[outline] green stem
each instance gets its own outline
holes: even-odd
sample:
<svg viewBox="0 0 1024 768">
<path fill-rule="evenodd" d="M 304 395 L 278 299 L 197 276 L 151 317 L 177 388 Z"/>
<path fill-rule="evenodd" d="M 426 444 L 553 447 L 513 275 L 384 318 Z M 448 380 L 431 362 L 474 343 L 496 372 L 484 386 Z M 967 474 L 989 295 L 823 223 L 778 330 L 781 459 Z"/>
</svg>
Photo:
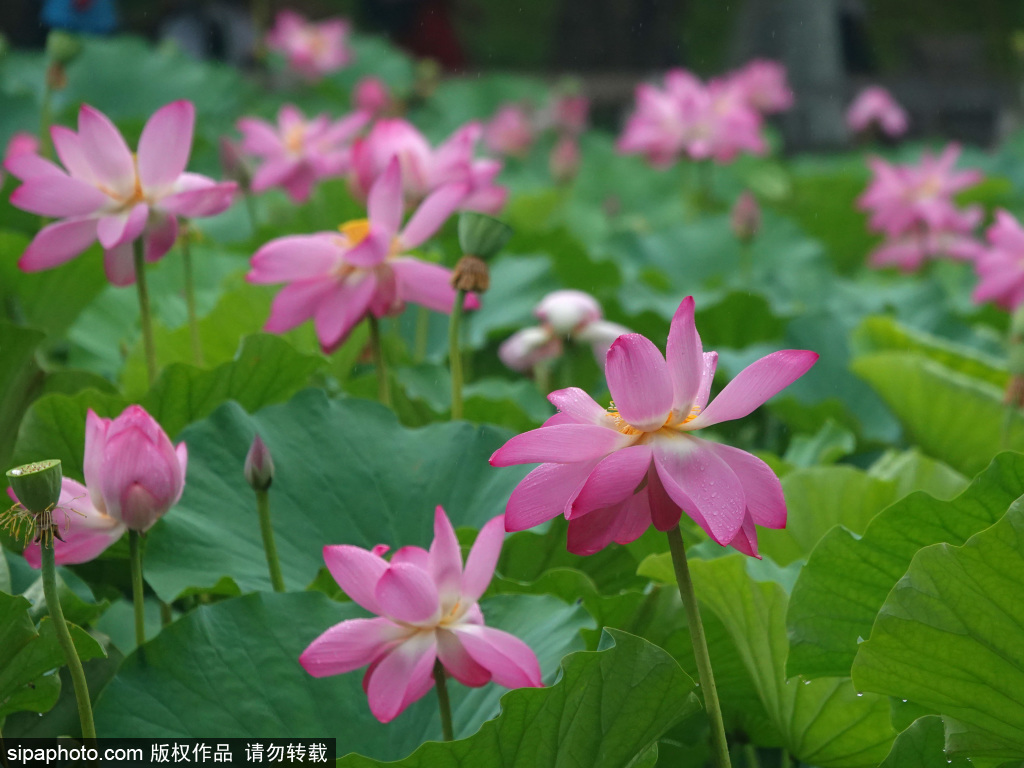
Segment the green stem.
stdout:
<svg viewBox="0 0 1024 768">
<path fill-rule="evenodd" d="M 173 612 L 171 606 L 167 603 L 161 600 L 160 602 L 161 626 L 165 627 L 169 625 L 173 622 Z"/>
<path fill-rule="evenodd" d="M 749 286 L 751 282 L 752 268 L 752 250 L 750 240 L 745 238 L 740 242 L 740 269 L 742 281 L 745 285 Z"/>
<path fill-rule="evenodd" d="M 756 746 L 749 742 L 744 745 L 744 760 L 746 768 L 760 768 L 760 762 Z"/>
<path fill-rule="evenodd" d="M 130 558 L 134 611 L 134 620 L 136 644 L 140 648 L 145 642 L 145 619 L 143 595 L 142 557 L 141 548 L 141 532 L 129 529 Z"/>
<path fill-rule="evenodd" d="M 63 614 L 56 579 L 56 568 L 54 548 L 52 542 L 47 543 L 45 537 L 41 543 L 43 589 L 49 613 L 73 681 L 83 738 L 90 741 L 97 736 L 85 673 Z"/>
<path fill-rule="evenodd" d="M 42 96 L 42 100 L 40 112 L 40 122 L 39 155 L 48 159 L 53 159 L 53 149 L 50 128 L 52 121 L 52 89 L 50 85 L 50 75 L 47 71 Z"/>
<path fill-rule="evenodd" d="M 257 507 L 261 532 L 271 581 L 275 592 L 281 592 L 286 591 L 277 552 L 270 515 L 269 495 L 266 490 L 256 490 Z"/>
<path fill-rule="evenodd" d="M 450 702 L 446 684 L 446 674 L 443 666 L 438 659 L 434 664 L 433 675 L 437 691 L 443 737 L 445 741 L 454 741 L 453 732 L 451 710 Z"/>
<path fill-rule="evenodd" d="M 245 204 L 251 229 L 253 235 L 257 234 L 258 223 L 254 199 L 251 193 L 248 189 L 243 189 L 243 197 Z"/>
<path fill-rule="evenodd" d="M 463 414 L 463 402 L 462 395 L 463 379 L 462 362 L 460 346 L 460 325 L 466 293 L 464 290 L 457 290 L 455 299 L 450 317 L 449 332 L 449 362 L 451 377 L 452 396 L 451 415 L 452 420 L 461 419 Z"/>
<path fill-rule="evenodd" d="M 1011 435 L 1014 418 L 1017 408 L 1014 402 L 1007 402 L 1004 407 L 1005 408 L 1001 431 L 1000 450 L 1008 450 L 1011 442 Z"/>
<path fill-rule="evenodd" d="M 540 394 L 546 398 L 551 391 L 550 381 L 551 375 L 551 366 L 547 361 L 543 361 L 534 365 L 533 371 L 535 383 Z"/>
<path fill-rule="evenodd" d="M 195 294 L 190 242 L 190 235 L 187 222 L 184 222 L 181 240 L 181 246 L 184 270 L 184 286 L 193 359 L 194 364 L 201 367 L 203 363 L 203 356 L 196 309 Z"/>
<path fill-rule="evenodd" d="M 414 350 L 414 362 L 419 363 L 425 359 L 429 340 L 429 331 L 430 311 L 425 307 L 421 306 L 417 308 Z"/>
<path fill-rule="evenodd" d="M 792 764 L 792 759 L 789 752 L 784 747 L 781 751 L 780 768 L 791 768 Z"/>
<path fill-rule="evenodd" d="M 378 396 L 381 403 L 390 408 L 392 404 L 389 383 L 378 320 L 372 313 L 367 313 L 367 320 L 369 327 L 371 347 L 378 380 Z"/>
<path fill-rule="evenodd" d="M 140 237 L 134 241 L 134 261 L 136 281 L 148 378 L 148 382 L 151 387 L 155 382 L 157 375 L 157 365 L 149 297 L 145 273 L 144 240 Z"/>
<path fill-rule="evenodd" d="M 703 626 L 693 585 L 688 568 L 684 544 L 678 525 L 668 530 L 667 535 L 679 591 L 685 609 L 701 686 L 711 731 L 711 745 L 715 768 L 731 768 L 723 719 Z"/>
</svg>

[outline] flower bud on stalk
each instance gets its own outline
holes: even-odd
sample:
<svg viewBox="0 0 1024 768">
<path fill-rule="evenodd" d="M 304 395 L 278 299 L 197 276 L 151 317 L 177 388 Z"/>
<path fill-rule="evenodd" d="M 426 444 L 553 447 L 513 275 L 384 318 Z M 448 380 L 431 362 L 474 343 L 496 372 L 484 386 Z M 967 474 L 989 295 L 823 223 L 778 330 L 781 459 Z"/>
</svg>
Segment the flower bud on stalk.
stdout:
<svg viewBox="0 0 1024 768">
<path fill-rule="evenodd" d="M 749 190 L 745 190 L 739 197 L 732 210 L 731 223 L 734 234 L 740 241 L 746 243 L 752 240 L 759 232 L 761 225 L 761 211 L 756 199 Z"/>
<path fill-rule="evenodd" d="M 286 591 L 276 547 L 270 515 L 269 497 L 267 492 L 274 478 L 274 465 L 270 451 L 257 432 L 245 459 L 244 475 L 247 482 L 256 493 L 257 509 L 270 579 L 274 590 L 278 592 Z"/>
<path fill-rule="evenodd" d="M 257 432 L 245 460 L 244 471 L 246 481 L 256 491 L 266 491 L 272 483 L 274 475 L 274 464 L 268 448 Z"/>
</svg>

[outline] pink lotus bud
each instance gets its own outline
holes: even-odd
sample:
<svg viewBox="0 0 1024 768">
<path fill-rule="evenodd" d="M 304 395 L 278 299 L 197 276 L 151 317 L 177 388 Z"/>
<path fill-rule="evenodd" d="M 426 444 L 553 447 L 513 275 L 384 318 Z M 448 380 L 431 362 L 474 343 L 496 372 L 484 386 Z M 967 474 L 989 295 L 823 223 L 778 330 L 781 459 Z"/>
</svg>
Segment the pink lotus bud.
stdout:
<svg viewBox="0 0 1024 768">
<path fill-rule="evenodd" d="M 219 141 L 219 157 L 224 175 L 228 179 L 236 181 L 242 186 L 247 188 L 251 182 L 251 174 L 242 152 L 240 143 L 232 140 L 227 137 L 222 136 Z"/>
<path fill-rule="evenodd" d="M 357 83 L 354 94 L 355 109 L 368 113 L 373 116 L 378 116 L 388 111 L 392 104 L 392 99 L 389 91 L 385 83 L 376 77 L 364 77 Z"/>
<path fill-rule="evenodd" d="M 90 409 L 87 416 L 83 469 L 89 494 L 96 509 L 136 531 L 145 531 L 180 499 L 184 486 L 187 458 L 187 446 L 182 442 L 175 448 L 162 428 L 141 406 L 131 405 L 117 419 L 105 419 L 98 416 Z"/>
<path fill-rule="evenodd" d="M 549 166 L 552 176 L 557 183 L 562 184 L 570 182 L 577 174 L 580 164 L 580 152 L 577 140 L 574 136 L 567 136 L 560 139 L 552 150 L 549 161 Z"/>
<path fill-rule="evenodd" d="M 534 326 L 519 330 L 501 344 L 498 350 L 498 355 L 501 360 L 508 368 L 518 371 L 527 371 L 537 364 L 541 362 L 559 357 L 562 353 L 562 342 L 560 338 L 552 335 L 550 328 Z"/>
<path fill-rule="evenodd" d="M 535 314 L 558 335 L 564 336 L 574 332 L 583 325 L 602 317 L 601 307 L 595 299 L 585 292 L 574 290 L 559 290 L 546 295 L 535 309 Z"/>
<path fill-rule="evenodd" d="M 254 438 L 245 460 L 244 469 L 245 478 L 249 485 L 256 491 L 266 491 L 270 486 L 274 477 L 274 464 L 270 452 L 258 433 L 254 437 Z"/>
<path fill-rule="evenodd" d="M 529 151 L 534 139 L 534 131 L 529 117 L 523 107 L 513 104 L 508 104 L 501 108 L 484 128 L 484 141 L 488 149 L 499 155 L 525 156 Z"/>
<path fill-rule="evenodd" d="M 556 99 L 553 105 L 553 122 L 556 129 L 561 132 L 576 135 L 581 134 L 587 125 L 590 105 L 588 99 L 581 95 L 562 95 Z"/>
<path fill-rule="evenodd" d="M 738 198 L 733 208 L 731 216 L 732 229 L 736 237 L 743 242 L 748 242 L 756 236 L 761 226 L 761 210 L 754 195 L 749 190 L 745 190 Z"/>
</svg>

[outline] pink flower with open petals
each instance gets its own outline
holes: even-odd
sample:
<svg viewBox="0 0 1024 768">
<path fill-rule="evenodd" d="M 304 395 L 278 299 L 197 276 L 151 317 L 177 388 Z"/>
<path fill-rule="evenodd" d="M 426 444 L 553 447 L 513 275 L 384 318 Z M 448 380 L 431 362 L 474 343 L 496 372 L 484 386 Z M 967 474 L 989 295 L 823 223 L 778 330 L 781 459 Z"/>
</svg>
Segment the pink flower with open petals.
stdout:
<svg viewBox="0 0 1024 768">
<path fill-rule="evenodd" d="M 401 166 L 404 199 L 408 207 L 414 206 L 432 192 L 445 185 L 460 183 L 466 185 L 466 194 L 458 205 L 459 209 L 495 214 L 501 210 L 507 198 L 507 190 L 494 183 L 502 167 L 501 161 L 474 157 L 474 151 L 484 128 L 478 123 L 467 123 L 435 149 L 413 125 L 401 118 L 377 120 L 366 137 L 355 141 L 352 150 L 352 190 L 359 198 L 365 199 L 373 185 L 386 169 L 393 158 L 398 158 Z"/>
<path fill-rule="evenodd" d="M 380 557 L 388 548 L 379 544 L 372 552 L 350 545 L 324 546 L 325 563 L 340 587 L 355 602 L 378 617 L 370 619 L 350 619 L 333 626 L 312 642 L 300 656 L 300 664 L 314 677 L 344 674 L 368 665 L 363 684 L 372 714 L 381 722 L 388 723 L 432 689 L 434 663 L 439 660 L 448 674 L 466 686 L 479 687 L 491 681 L 509 688 L 542 687 L 539 664 L 533 651 L 523 641 L 508 633 L 486 626 L 477 602 L 492 579 L 504 537 L 503 517 L 492 518 L 481 530 L 463 566 L 459 543 L 443 508 L 436 507 L 433 541 L 428 551 L 411 545 L 397 550 L 389 562 Z"/>
<path fill-rule="evenodd" d="M 116 126 L 104 115 L 86 104 L 80 108 L 77 132 L 59 125 L 50 128 L 55 150 L 66 170 L 35 154 L 20 154 L 5 161 L 5 169 L 24 182 L 11 194 L 11 204 L 38 215 L 62 219 L 41 229 L 19 260 L 19 268 L 31 272 L 55 267 L 75 257 L 98 239 L 104 250 L 105 271 L 111 283 L 121 286 L 134 283 L 133 241 L 144 237 L 146 261 L 155 262 L 170 250 L 177 236 L 177 216 L 192 218 L 216 215 L 230 207 L 236 188 L 235 182 L 220 182 L 185 171 L 191 148 L 196 110 L 189 101 L 176 101 L 157 110 L 143 128 L 137 154 L 133 155 Z"/>
<path fill-rule="evenodd" d="M 37 155 L 39 150 L 39 140 L 32 134 L 25 132 L 17 132 L 10 138 L 4 152 L 3 158 L 4 162 L 20 155 Z M 4 178 L 2 173 L 0 173 L 0 185 L 2 185 Z"/>
<path fill-rule="evenodd" d="M 351 31 L 349 21 L 338 18 L 329 19 L 318 23 L 309 21 L 299 14 L 290 10 L 282 10 L 277 15 L 273 29 L 268 34 L 266 40 L 268 47 L 284 55 L 290 68 L 311 82 L 346 66 L 353 58 L 348 39 Z"/>
<path fill-rule="evenodd" d="M 78 564 L 93 560 L 114 543 L 119 540 L 127 528 L 124 524 L 100 511 L 92 502 L 87 487 L 70 478 L 64 476 L 57 506 L 54 512 L 54 522 L 58 526 L 61 538 L 54 539 L 55 560 L 57 564 Z M 40 543 L 34 541 L 25 548 L 23 555 L 31 567 L 37 569 L 41 567 Z M 18 501 L 12 489 L 8 488 L 8 493 L 13 500 Z"/>
<path fill-rule="evenodd" d="M 861 91 L 850 105 L 846 114 L 846 124 L 852 132 L 863 132 L 876 125 L 883 133 L 893 138 L 901 136 L 908 130 L 908 115 L 886 89 L 880 86 L 869 86 Z"/>
<path fill-rule="evenodd" d="M 580 388 L 569 388 L 550 393 L 549 400 L 561 411 L 539 428 L 512 438 L 489 459 L 493 466 L 540 463 L 514 490 L 506 507 L 506 530 L 513 531 L 528 529 L 563 513 L 569 521 L 568 550 L 578 554 L 591 554 L 613 542 L 626 543 L 637 539 L 652 523 L 660 531 L 677 526 L 684 511 L 719 544 L 732 546 L 748 555 L 758 556 L 755 525 L 773 528 L 785 527 L 786 507 L 778 479 L 765 463 L 742 450 L 696 437 L 694 432 L 721 422 L 744 417 L 805 373 L 819 357 L 811 351 L 784 350 L 767 355 L 741 371 L 709 405 L 708 399 L 717 362 L 717 352 L 704 353 L 694 322 L 694 299 L 686 297 L 672 320 L 665 358 L 653 343 L 638 333 L 620 336 L 609 349 L 605 370 L 614 405 L 605 410 Z"/>
<path fill-rule="evenodd" d="M 1024 301 L 1024 229 L 1016 218 L 1004 210 L 997 210 L 995 223 L 986 231 L 989 246 L 974 262 L 980 280 L 972 295 L 972 299 L 977 303 L 992 301 L 1010 311 L 1017 309 Z"/>
<path fill-rule="evenodd" d="M 748 104 L 763 114 L 771 114 L 787 110 L 793 105 L 794 95 L 787 81 L 785 66 L 778 62 L 764 59 L 757 59 L 750 62 L 740 69 L 730 74 L 728 78 L 740 88 Z"/>
<path fill-rule="evenodd" d="M 248 117 L 238 120 L 238 128 L 243 135 L 242 152 L 262 158 L 263 162 L 253 175 L 251 186 L 253 191 L 260 192 L 275 186 L 283 187 L 296 202 L 303 202 L 308 199 L 317 180 L 324 178 L 344 175 L 348 171 L 350 156 L 350 143 L 369 120 L 369 113 L 357 112 L 332 122 L 325 113 L 307 121 L 302 112 L 292 105 L 286 105 L 279 111 L 277 128 L 262 120 Z"/>
<path fill-rule="evenodd" d="M 347 222 L 334 232 L 282 237 L 271 241 L 254 254 L 247 280 L 254 283 L 288 283 L 275 297 L 265 331 L 282 333 L 312 318 L 321 344 L 328 354 L 342 344 L 354 326 L 369 313 L 378 317 L 400 313 L 408 301 L 436 311 L 450 314 L 457 294 L 450 284 L 451 270 L 405 255 L 405 251 L 419 245 L 433 235 L 466 196 L 465 184 L 446 184 L 428 197 L 400 230 L 403 215 L 402 170 L 396 157 L 369 193 L 368 218 Z M 480 301 L 472 294 L 466 296 L 465 309 L 478 309 Z"/>
</svg>

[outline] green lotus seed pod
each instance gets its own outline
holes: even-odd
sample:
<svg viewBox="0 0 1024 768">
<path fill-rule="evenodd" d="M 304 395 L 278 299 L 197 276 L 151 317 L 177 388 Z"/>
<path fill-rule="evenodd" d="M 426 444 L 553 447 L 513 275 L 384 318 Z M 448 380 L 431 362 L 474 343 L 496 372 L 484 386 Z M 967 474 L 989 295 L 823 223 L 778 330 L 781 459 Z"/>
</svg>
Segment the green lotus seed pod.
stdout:
<svg viewBox="0 0 1024 768">
<path fill-rule="evenodd" d="M 72 62 L 82 52 L 82 45 L 77 36 L 60 30 L 52 30 L 47 37 L 46 50 L 48 58 L 55 63 L 66 65 Z"/>
<path fill-rule="evenodd" d="M 59 499 L 62 482 L 61 460 L 51 459 L 24 465 L 8 470 L 6 474 L 10 484 L 19 501 L 29 512 L 36 514 L 55 507 Z"/>
<path fill-rule="evenodd" d="M 458 228 L 459 242 L 464 254 L 472 255 L 485 260 L 496 254 L 506 244 L 513 234 L 513 229 L 500 220 L 478 212 L 467 211 L 460 214 Z"/>
</svg>

